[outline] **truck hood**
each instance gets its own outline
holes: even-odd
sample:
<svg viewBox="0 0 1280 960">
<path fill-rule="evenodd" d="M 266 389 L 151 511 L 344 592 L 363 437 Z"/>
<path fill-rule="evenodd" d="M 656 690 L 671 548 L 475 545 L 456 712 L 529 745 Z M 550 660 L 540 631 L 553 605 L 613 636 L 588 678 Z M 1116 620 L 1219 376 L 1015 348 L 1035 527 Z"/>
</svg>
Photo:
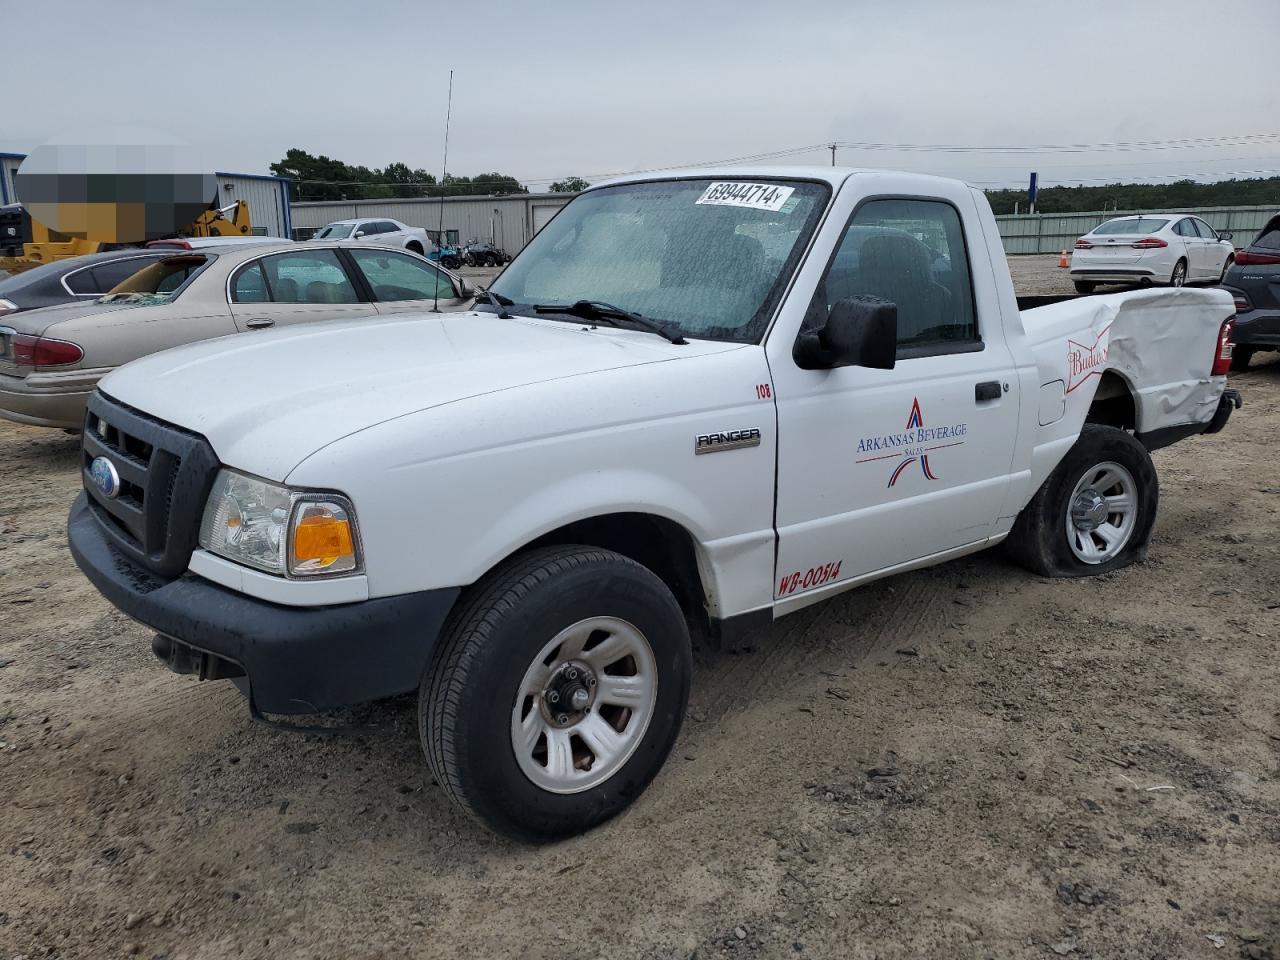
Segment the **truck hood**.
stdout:
<svg viewBox="0 0 1280 960">
<path fill-rule="evenodd" d="M 224 464 L 280 481 L 307 456 L 340 438 L 394 418 L 473 397 L 547 381 L 582 376 L 628 366 L 677 360 L 740 348 L 741 344 L 695 340 L 677 346 L 645 332 L 613 328 L 585 329 L 583 324 L 521 317 L 503 320 L 490 313 L 404 314 L 388 318 L 318 323 L 299 328 L 225 337 L 184 346 L 135 361 L 106 376 L 100 383 L 101 391 L 147 414 L 204 435 Z M 583 403 L 597 402 L 584 387 Z"/>
</svg>

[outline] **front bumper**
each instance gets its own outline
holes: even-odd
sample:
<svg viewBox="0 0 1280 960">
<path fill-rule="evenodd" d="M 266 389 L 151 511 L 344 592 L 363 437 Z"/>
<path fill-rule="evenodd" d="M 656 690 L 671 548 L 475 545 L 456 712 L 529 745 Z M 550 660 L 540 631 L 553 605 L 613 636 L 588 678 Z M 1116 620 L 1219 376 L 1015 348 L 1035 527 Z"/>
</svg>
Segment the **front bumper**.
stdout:
<svg viewBox="0 0 1280 960">
<path fill-rule="evenodd" d="M 242 671 L 252 706 L 265 713 L 287 714 L 314 712 L 366 702 L 417 689 L 446 617 L 460 590 L 454 587 L 335 606 L 289 607 L 250 597 L 188 573 L 171 580 L 160 579 L 122 555 L 109 541 L 82 492 L 72 506 L 68 522 L 68 541 L 76 564 L 97 589 L 120 610 L 170 640 L 154 647 L 173 667 L 199 662 L 201 677 L 231 677 Z"/>
</svg>

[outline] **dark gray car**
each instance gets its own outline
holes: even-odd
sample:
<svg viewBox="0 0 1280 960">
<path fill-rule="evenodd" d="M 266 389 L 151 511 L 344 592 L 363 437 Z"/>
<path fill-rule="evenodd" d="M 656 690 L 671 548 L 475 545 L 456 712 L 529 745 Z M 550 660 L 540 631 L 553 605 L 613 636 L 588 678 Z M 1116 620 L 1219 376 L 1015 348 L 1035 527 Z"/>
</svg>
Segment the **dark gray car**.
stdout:
<svg viewBox="0 0 1280 960">
<path fill-rule="evenodd" d="M 1271 218 L 1258 236 L 1243 250 L 1238 253 L 1234 264 L 1226 274 L 1222 285 L 1235 297 L 1237 314 L 1233 338 L 1235 344 L 1232 363 L 1232 370 L 1245 370 L 1256 351 L 1280 350 L 1280 214 Z"/>
<path fill-rule="evenodd" d="M 148 265 L 174 253 L 173 249 L 124 249 L 61 260 L 39 266 L 11 276 L 0 275 L 0 317 L 26 310 L 80 301 L 87 302 L 102 296 L 122 281 Z"/>
</svg>

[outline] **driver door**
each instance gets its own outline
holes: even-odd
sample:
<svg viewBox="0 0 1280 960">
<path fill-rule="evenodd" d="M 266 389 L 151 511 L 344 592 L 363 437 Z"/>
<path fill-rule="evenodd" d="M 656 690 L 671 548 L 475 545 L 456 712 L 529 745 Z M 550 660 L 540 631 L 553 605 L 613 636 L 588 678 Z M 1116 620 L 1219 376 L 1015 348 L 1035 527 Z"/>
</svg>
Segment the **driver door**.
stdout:
<svg viewBox="0 0 1280 960">
<path fill-rule="evenodd" d="M 783 608 L 805 604 L 805 594 L 826 595 L 830 587 L 984 542 L 990 536 L 1007 491 L 1018 429 L 1019 387 L 1013 359 L 1004 336 L 998 299 L 969 252 L 985 257 L 987 248 L 972 196 L 960 186 L 935 199 L 900 196 L 919 188 L 915 182 L 897 188 L 891 175 L 866 175 L 867 188 L 884 187 L 841 218 L 835 254 L 823 269 L 808 301 L 804 323 L 824 321 L 833 303 L 866 294 L 897 303 L 898 351 L 894 370 L 848 366 L 821 370 L 800 369 L 791 355 L 794 328 L 769 345 L 778 422 L 776 605 Z"/>
</svg>

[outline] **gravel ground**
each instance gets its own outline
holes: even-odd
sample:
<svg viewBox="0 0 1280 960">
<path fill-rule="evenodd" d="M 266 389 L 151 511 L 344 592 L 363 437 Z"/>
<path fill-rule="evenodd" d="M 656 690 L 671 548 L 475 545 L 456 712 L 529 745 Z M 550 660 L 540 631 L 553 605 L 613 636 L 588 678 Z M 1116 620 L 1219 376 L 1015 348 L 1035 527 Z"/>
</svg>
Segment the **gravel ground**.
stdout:
<svg viewBox="0 0 1280 960">
<path fill-rule="evenodd" d="M 543 849 L 514 845 L 485 834 L 447 805 L 420 758 L 411 698 L 348 713 L 365 731 L 336 738 L 281 733 L 252 723 L 233 687 L 170 674 L 152 660 L 148 631 L 114 611 L 76 571 L 65 546 L 64 517 L 77 488 L 77 440 L 58 432 L 0 424 L 0 957 L 182 960 L 423 957 L 633 958 L 1214 957 L 1280 958 L 1280 557 L 1275 439 L 1280 430 L 1280 362 L 1231 378 L 1247 399 L 1225 432 L 1158 451 L 1162 508 L 1148 562 L 1095 580 L 1044 581 L 992 553 L 883 581 L 786 618 L 729 651 L 698 650 L 689 718 L 667 768 L 628 814 L 586 836 Z"/>
</svg>

